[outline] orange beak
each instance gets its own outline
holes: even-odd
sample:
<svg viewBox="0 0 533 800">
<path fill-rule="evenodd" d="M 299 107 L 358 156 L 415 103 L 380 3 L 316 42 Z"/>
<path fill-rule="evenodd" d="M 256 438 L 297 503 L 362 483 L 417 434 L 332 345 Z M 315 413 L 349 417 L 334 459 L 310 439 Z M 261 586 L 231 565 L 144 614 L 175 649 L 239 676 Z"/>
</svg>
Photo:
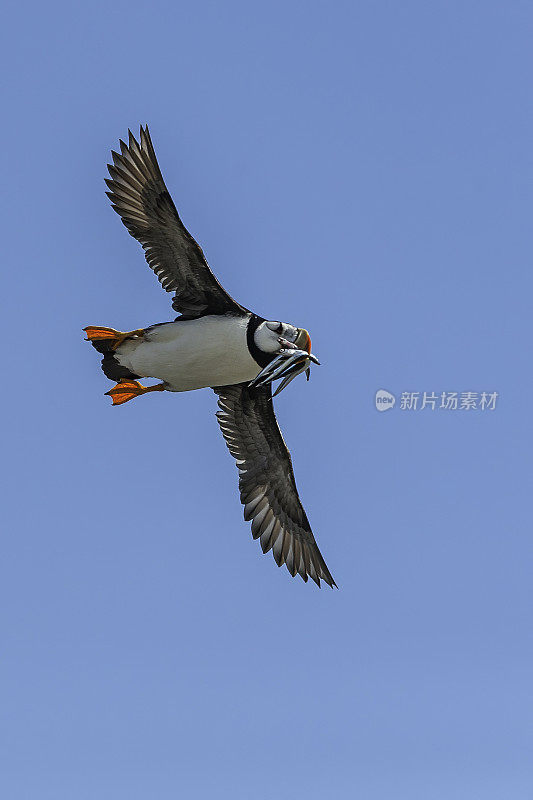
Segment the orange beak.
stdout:
<svg viewBox="0 0 533 800">
<path fill-rule="evenodd" d="M 311 339 L 309 334 L 307 330 L 300 328 L 296 339 L 295 344 L 298 349 L 308 351 L 306 352 L 311 353 Z"/>
</svg>

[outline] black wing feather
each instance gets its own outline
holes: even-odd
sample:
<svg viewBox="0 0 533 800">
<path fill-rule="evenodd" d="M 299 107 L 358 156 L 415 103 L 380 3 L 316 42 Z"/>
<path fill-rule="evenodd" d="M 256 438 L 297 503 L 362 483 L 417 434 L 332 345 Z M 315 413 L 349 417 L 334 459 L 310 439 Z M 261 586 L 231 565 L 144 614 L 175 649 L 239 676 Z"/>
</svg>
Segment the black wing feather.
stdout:
<svg viewBox="0 0 533 800">
<path fill-rule="evenodd" d="M 336 585 L 318 548 L 297 491 L 290 454 L 281 434 L 273 409 L 271 386 L 249 388 L 246 383 L 214 388 L 219 398 L 217 418 L 228 447 L 238 464 L 240 493 L 245 519 L 252 521 L 252 536 L 259 539 L 264 553 L 271 549 L 279 567 L 284 563 L 293 577 L 298 573 L 307 582 L 309 575 L 319 586 L 322 578 L 331 588 Z"/>
<path fill-rule="evenodd" d="M 131 235 L 139 241 L 145 251 L 146 260 L 165 290 L 174 293 L 173 308 L 187 317 L 197 317 L 208 314 L 246 313 L 246 309 L 239 304 L 225 291 L 211 271 L 200 247 L 182 223 L 171 197 L 166 187 L 158 164 L 148 129 L 141 126 L 139 143 L 130 131 L 128 145 L 120 140 L 121 154 L 112 151 L 113 164 L 108 166 L 111 179 L 106 181 L 114 210 L 118 213 Z"/>
</svg>

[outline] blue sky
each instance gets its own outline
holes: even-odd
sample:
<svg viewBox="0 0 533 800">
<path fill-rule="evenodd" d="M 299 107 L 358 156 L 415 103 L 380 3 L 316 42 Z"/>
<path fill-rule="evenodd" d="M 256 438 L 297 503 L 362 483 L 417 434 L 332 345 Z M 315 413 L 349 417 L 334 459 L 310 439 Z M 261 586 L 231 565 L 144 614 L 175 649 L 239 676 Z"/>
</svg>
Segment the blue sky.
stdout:
<svg viewBox="0 0 533 800">
<path fill-rule="evenodd" d="M 1 393 L 6 497 L 2 506 L 0 791 L 9 800 L 75 800 L 334 797 L 370 800 L 530 800 L 533 792 L 531 585 L 531 257 L 533 9 L 527 2 L 153 2 L 118 2 L 11 4 L 3 19 L 3 135 L 4 385 Z M 149 124 L 168 188 L 222 283 L 236 298 L 262 315 L 307 327 L 322 366 L 281 394 L 276 410 L 293 458 L 300 493 L 339 592 L 302 584 L 261 554 L 242 518 L 235 468 L 216 426 L 214 396 L 209 390 L 181 395 L 149 395 L 114 410 L 103 393 L 110 387 L 80 329 L 91 323 L 129 329 L 172 318 L 168 300 L 103 195 L 109 149 L 141 121 Z M 374 393 L 381 388 L 391 391 L 498 391 L 495 411 L 375 410 Z"/>
</svg>

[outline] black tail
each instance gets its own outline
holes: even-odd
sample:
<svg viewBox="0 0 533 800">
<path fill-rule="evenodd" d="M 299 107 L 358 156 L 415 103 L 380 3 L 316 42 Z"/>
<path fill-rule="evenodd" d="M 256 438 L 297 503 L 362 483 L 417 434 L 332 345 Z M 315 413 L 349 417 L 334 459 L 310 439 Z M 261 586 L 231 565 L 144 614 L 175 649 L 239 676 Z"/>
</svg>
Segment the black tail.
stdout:
<svg viewBox="0 0 533 800">
<path fill-rule="evenodd" d="M 140 377 L 129 370 L 118 362 L 112 352 L 104 352 L 101 364 L 104 374 L 110 379 L 117 382 L 123 379 L 136 379 Z"/>
<path fill-rule="evenodd" d="M 139 377 L 131 372 L 128 368 L 123 366 L 117 361 L 115 356 L 114 347 L 117 341 L 117 337 L 113 337 L 110 333 L 113 329 L 97 328 L 89 327 L 84 329 L 87 334 L 88 339 L 96 350 L 103 355 L 101 364 L 104 374 L 110 379 L 117 382 L 124 379 L 136 379 Z"/>
</svg>

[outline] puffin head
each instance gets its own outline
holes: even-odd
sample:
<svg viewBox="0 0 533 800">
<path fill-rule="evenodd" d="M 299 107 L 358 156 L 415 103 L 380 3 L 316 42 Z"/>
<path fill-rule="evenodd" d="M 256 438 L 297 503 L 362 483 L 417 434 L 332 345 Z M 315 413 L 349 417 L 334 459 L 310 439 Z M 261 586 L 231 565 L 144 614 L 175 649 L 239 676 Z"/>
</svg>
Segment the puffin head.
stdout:
<svg viewBox="0 0 533 800">
<path fill-rule="evenodd" d="M 275 392 L 274 396 L 283 390 L 293 378 L 305 371 L 309 381 L 311 360 L 316 364 L 320 363 L 311 352 L 311 339 L 307 330 L 285 323 L 274 321 L 263 321 L 256 329 L 254 333 L 254 344 L 266 355 L 272 355 L 271 360 L 249 385 L 254 386 L 264 385 L 276 379 L 283 379 Z"/>
<path fill-rule="evenodd" d="M 305 329 L 296 327 L 288 323 L 273 321 L 265 321 L 258 326 L 254 333 L 254 341 L 258 348 L 263 352 L 269 354 L 278 354 L 285 350 L 304 350 L 308 353 L 311 353 L 311 340 L 309 334 Z"/>
</svg>

